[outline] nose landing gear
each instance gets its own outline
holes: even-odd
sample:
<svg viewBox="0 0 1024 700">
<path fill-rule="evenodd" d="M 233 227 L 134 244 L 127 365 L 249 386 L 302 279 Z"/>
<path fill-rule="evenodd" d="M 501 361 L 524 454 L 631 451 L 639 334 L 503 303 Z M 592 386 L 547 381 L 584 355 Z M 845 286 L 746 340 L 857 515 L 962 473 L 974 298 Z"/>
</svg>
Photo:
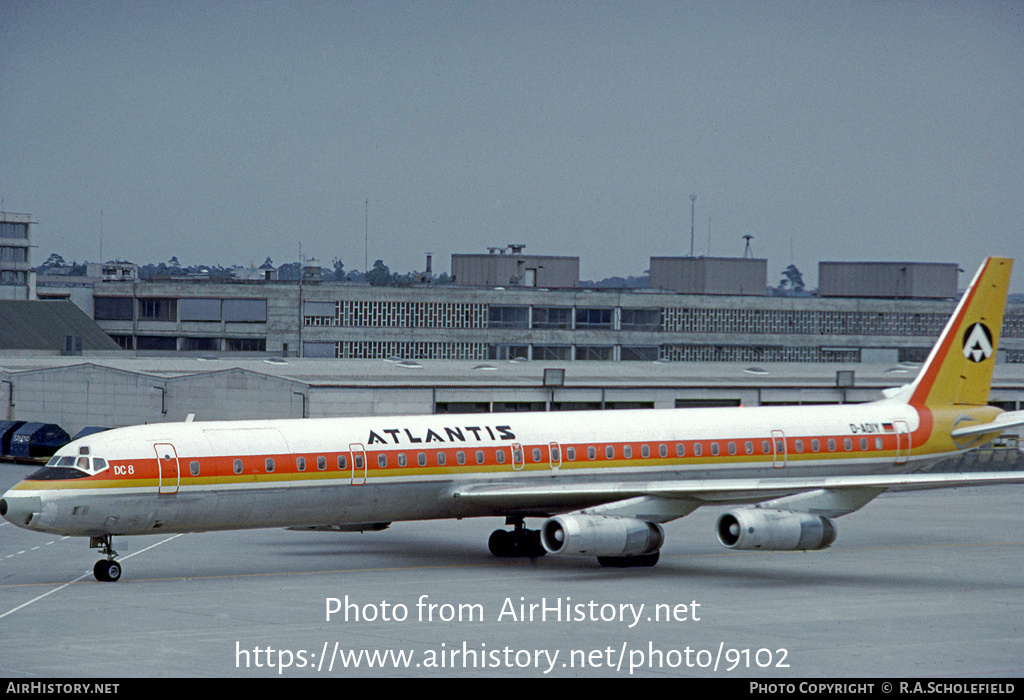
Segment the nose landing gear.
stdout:
<svg viewBox="0 0 1024 700">
<path fill-rule="evenodd" d="M 107 535 L 100 537 L 90 537 L 90 548 L 99 549 L 101 554 L 105 555 L 108 558 L 97 561 L 93 569 L 94 576 L 98 581 L 105 582 L 110 582 L 117 581 L 120 577 L 122 572 L 121 565 L 114 560 L 117 554 L 112 547 L 112 535 Z"/>
</svg>

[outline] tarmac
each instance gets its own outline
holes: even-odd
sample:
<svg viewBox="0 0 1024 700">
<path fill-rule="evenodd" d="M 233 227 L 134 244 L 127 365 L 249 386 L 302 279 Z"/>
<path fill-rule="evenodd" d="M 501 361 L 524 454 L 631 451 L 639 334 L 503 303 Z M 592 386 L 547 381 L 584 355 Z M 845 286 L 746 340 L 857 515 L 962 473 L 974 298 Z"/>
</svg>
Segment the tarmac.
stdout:
<svg viewBox="0 0 1024 700">
<path fill-rule="evenodd" d="M 0 525 L 0 677 L 15 681 L 46 678 L 395 677 L 739 677 L 752 679 L 901 678 L 1024 678 L 1024 485 L 887 494 L 838 521 L 839 538 L 830 549 L 816 552 L 734 552 L 720 547 L 712 530 L 719 508 L 707 508 L 668 524 L 660 562 L 654 568 L 608 569 L 589 558 L 496 559 L 487 552 L 486 539 L 501 519 L 399 523 L 382 532 L 361 534 L 259 530 L 114 539 L 124 571 L 119 583 L 97 583 L 90 569 L 99 556 L 86 540 L 29 532 L 3 521 Z M 0 492 L 33 470 L 29 467 L 0 463 Z"/>
</svg>

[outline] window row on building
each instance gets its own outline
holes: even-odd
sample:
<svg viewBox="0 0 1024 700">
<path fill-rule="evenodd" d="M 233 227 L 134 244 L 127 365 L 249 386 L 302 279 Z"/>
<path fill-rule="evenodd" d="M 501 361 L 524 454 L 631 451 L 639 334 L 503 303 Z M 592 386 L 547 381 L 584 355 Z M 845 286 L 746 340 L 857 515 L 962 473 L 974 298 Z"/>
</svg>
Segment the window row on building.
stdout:
<svg viewBox="0 0 1024 700">
<path fill-rule="evenodd" d="M 663 330 L 670 332 L 713 333 L 825 334 L 830 335 L 891 335 L 938 336 L 949 317 L 949 312 L 916 313 L 859 311 L 696 308 L 673 308 L 665 310 L 665 322 Z"/>
<path fill-rule="evenodd" d="M 242 338 L 157 336 L 141 335 L 111 334 L 111 338 L 126 350 L 189 352 L 267 352 L 267 342 L 265 338 Z"/>
<path fill-rule="evenodd" d="M 303 323 L 307 326 L 372 327 L 397 328 L 453 328 L 482 329 L 487 327 L 487 305 L 482 303 L 464 302 L 420 302 L 377 300 L 343 300 L 339 301 L 305 301 Z"/>
<path fill-rule="evenodd" d="M 177 298 L 153 297 L 95 296 L 93 300 L 95 321 L 130 321 L 135 319 L 144 321 L 222 322 L 263 323 L 267 322 L 267 299 Z"/>
<path fill-rule="evenodd" d="M 307 341 L 303 343 L 303 356 L 307 358 L 368 359 L 384 359 L 391 358 L 437 360 L 482 360 L 486 358 L 487 345 L 483 343 L 462 342 L 400 341 Z"/>
<path fill-rule="evenodd" d="M 506 305 L 463 302 L 364 301 L 305 301 L 303 322 L 304 326 L 542 330 L 605 330 L 692 333 L 850 335 L 938 337 L 952 309 L 932 312 L 879 311 L 845 311 L 835 310 L 686 307 L 646 308 Z M 1004 319 L 1003 337 L 1024 337 L 1024 314 L 1010 312 Z"/>
<path fill-rule="evenodd" d="M 686 344 L 671 344 L 640 346 L 617 345 L 599 346 L 584 345 L 506 344 L 461 342 L 373 341 L 344 340 L 340 341 L 307 341 L 303 343 L 303 356 L 308 358 L 375 359 L 399 358 L 415 360 L 504 360 L 565 361 L 716 362 L 788 362 L 855 363 L 861 361 L 861 349 L 797 346 Z M 928 348 L 893 348 L 894 361 L 921 362 Z M 204 350 L 213 348 L 186 347 L 183 339 L 180 349 Z M 1020 361 L 1007 354 L 1007 362 Z"/>
</svg>

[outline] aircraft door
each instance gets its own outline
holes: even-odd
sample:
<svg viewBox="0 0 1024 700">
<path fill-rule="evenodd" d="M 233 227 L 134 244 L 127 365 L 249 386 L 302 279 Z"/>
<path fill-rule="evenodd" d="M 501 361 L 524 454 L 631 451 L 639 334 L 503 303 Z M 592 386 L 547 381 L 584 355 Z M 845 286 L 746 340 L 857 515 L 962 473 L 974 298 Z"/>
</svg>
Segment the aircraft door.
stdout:
<svg viewBox="0 0 1024 700">
<path fill-rule="evenodd" d="M 773 461 L 773 468 L 782 468 L 786 466 L 787 456 L 787 449 L 785 436 L 783 431 L 779 430 L 772 430 L 771 433 Z"/>
<path fill-rule="evenodd" d="M 905 421 L 894 421 L 894 426 L 896 433 L 896 441 L 897 443 L 896 450 L 895 465 L 901 465 L 906 464 L 911 448 L 911 436 L 908 425 Z"/>
<path fill-rule="evenodd" d="M 350 444 L 350 457 L 352 466 L 351 481 L 351 485 L 362 485 L 366 483 L 367 467 L 367 461 L 365 447 L 361 444 Z"/>
<path fill-rule="evenodd" d="M 513 443 L 511 447 L 512 453 L 512 468 L 517 471 L 522 470 L 525 465 L 525 456 L 521 443 Z"/>
<path fill-rule="evenodd" d="M 561 450 L 560 445 L 556 442 L 549 442 L 549 462 L 552 472 L 552 473 L 557 472 L 561 465 Z"/>
<path fill-rule="evenodd" d="M 180 465 L 174 446 L 169 443 L 155 443 L 154 448 L 158 464 L 158 495 L 173 495 L 178 492 L 180 477 Z"/>
</svg>

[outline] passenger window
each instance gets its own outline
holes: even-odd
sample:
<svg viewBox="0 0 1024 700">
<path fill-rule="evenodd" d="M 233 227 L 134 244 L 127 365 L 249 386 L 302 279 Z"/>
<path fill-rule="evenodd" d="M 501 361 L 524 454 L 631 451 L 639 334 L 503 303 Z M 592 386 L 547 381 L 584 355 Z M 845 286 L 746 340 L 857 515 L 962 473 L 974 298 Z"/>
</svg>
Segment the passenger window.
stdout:
<svg viewBox="0 0 1024 700">
<path fill-rule="evenodd" d="M 398 467 L 407 467 L 407 459 L 406 454 L 400 452 L 397 456 Z"/>
<path fill-rule="evenodd" d="M 876 438 L 875 441 L 875 449 L 878 450 L 882 450 L 883 448 L 883 442 L 881 438 Z"/>
<path fill-rule="evenodd" d="M 378 464 L 380 468 L 387 468 L 387 458 L 386 454 L 382 453 L 378 455 Z"/>
<path fill-rule="evenodd" d="M 458 465 L 465 465 L 466 461 L 465 453 L 461 450 L 456 453 L 457 461 Z"/>
<path fill-rule="evenodd" d="M 485 460 L 485 453 L 481 450 L 477 450 L 475 454 L 476 462 L 478 465 L 482 465 Z"/>
<path fill-rule="evenodd" d="M 829 452 L 834 452 L 836 448 L 836 444 L 835 440 L 830 438 L 827 442 Z"/>
<path fill-rule="evenodd" d="M 748 455 L 752 455 L 754 451 L 753 445 L 752 441 L 746 441 L 745 444 L 745 453 Z"/>
<path fill-rule="evenodd" d="M 317 456 L 317 468 L 321 471 L 326 469 L 326 456 Z"/>
<path fill-rule="evenodd" d="M 592 446 L 588 446 L 587 451 L 587 456 L 589 460 L 596 460 L 596 447 Z"/>
<path fill-rule="evenodd" d="M 668 454 L 668 450 L 667 445 L 661 444 L 659 447 L 659 454 L 661 458 L 667 458 Z"/>
<path fill-rule="evenodd" d="M 568 461 L 576 461 L 576 453 L 574 447 L 566 447 L 566 456 Z"/>
<path fill-rule="evenodd" d="M 605 450 L 607 460 L 608 459 L 614 459 L 614 446 L 608 445 Z"/>
<path fill-rule="evenodd" d="M 767 440 L 762 440 L 762 453 L 766 455 L 771 453 L 771 443 Z"/>
<path fill-rule="evenodd" d="M 542 458 L 542 454 L 540 448 L 534 448 L 532 451 L 532 458 L 534 463 L 539 463 Z"/>
<path fill-rule="evenodd" d="M 446 463 L 446 452 L 436 452 L 437 464 L 440 466 L 444 466 Z"/>
<path fill-rule="evenodd" d="M 845 451 L 851 451 L 852 449 L 852 440 L 849 438 L 845 438 L 844 441 L 844 447 Z"/>
<path fill-rule="evenodd" d="M 499 464 L 505 464 L 505 453 L 503 449 L 497 449 L 496 452 L 496 462 Z"/>
<path fill-rule="evenodd" d="M 719 444 L 716 442 L 712 442 L 711 445 L 711 452 L 712 456 L 718 456 L 719 452 Z"/>
<path fill-rule="evenodd" d="M 354 468 L 358 471 L 362 471 L 364 468 L 364 455 L 360 453 L 354 456 Z M 339 459 L 339 468 L 346 463 L 344 456 L 340 456 Z"/>
<path fill-rule="evenodd" d="M 730 455 L 735 455 L 737 452 L 737 448 L 734 442 L 729 442 L 728 445 L 728 451 Z"/>
<path fill-rule="evenodd" d="M 650 456 L 650 451 L 649 446 L 645 444 L 646 445 L 642 445 L 641 450 L 641 454 L 643 458 L 649 458 Z"/>
<path fill-rule="evenodd" d="M 200 466 L 198 461 L 190 461 L 190 474 L 193 476 L 198 476 L 200 473 Z M 102 461 L 100 460 L 93 460 L 96 461 Z"/>
<path fill-rule="evenodd" d="M 242 460 L 236 458 L 233 462 L 233 468 L 235 474 L 242 474 L 243 470 L 243 465 Z"/>
<path fill-rule="evenodd" d="M 522 464 L 524 461 L 524 456 L 523 452 L 521 448 L 513 449 L 513 464 Z"/>
<path fill-rule="evenodd" d="M 818 439 L 812 439 L 811 443 L 811 447 L 813 452 L 819 452 L 820 448 L 820 443 Z"/>
<path fill-rule="evenodd" d="M 698 457 L 702 455 L 702 444 L 698 442 L 699 443 L 694 443 L 693 450 L 694 455 Z"/>
<path fill-rule="evenodd" d="M 304 457 L 298 457 L 296 461 L 296 465 L 297 471 L 301 472 L 305 471 L 306 466 L 306 462 Z"/>
<path fill-rule="evenodd" d="M 860 448 L 863 452 L 868 450 L 868 442 L 867 438 L 862 437 L 861 439 L 860 437 Z"/>
<path fill-rule="evenodd" d="M 686 453 L 685 443 L 680 442 L 676 444 L 676 455 L 679 457 L 684 457 Z"/>
<path fill-rule="evenodd" d="M 273 473 L 275 469 L 275 464 L 273 458 L 266 458 L 265 463 L 266 473 Z"/>
<path fill-rule="evenodd" d="M 625 445 L 623 448 L 623 453 L 625 458 L 628 459 L 632 458 L 632 447 L 629 445 Z"/>
<path fill-rule="evenodd" d="M 803 441 L 801 439 L 797 439 L 794 443 L 794 448 L 797 453 L 802 453 L 804 449 Z"/>
<path fill-rule="evenodd" d="M 417 458 L 417 462 L 420 467 L 426 466 L 427 461 L 427 457 L 425 453 L 419 452 Z"/>
<path fill-rule="evenodd" d="M 339 455 L 337 459 L 337 465 L 339 470 L 345 470 L 347 467 L 347 457 L 344 455 Z M 360 462 L 362 460 L 357 460 Z"/>
</svg>

